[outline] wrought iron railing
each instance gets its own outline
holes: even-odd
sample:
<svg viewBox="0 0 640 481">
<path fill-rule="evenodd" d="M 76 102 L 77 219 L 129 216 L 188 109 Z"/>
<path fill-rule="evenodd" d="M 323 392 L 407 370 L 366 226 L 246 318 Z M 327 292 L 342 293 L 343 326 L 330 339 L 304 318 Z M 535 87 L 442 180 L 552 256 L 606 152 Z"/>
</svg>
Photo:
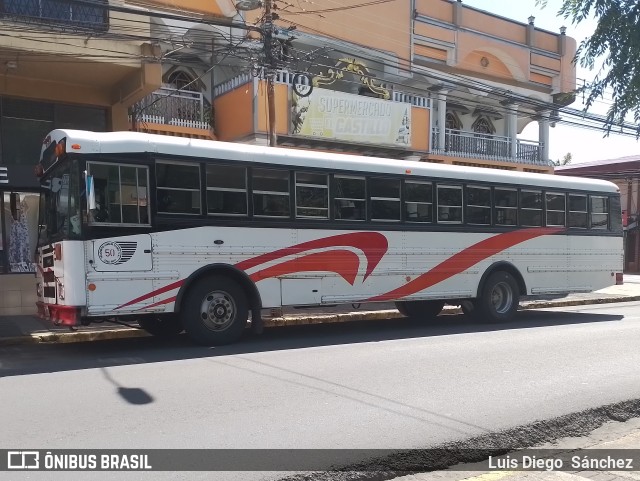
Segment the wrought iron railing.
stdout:
<svg viewBox="0 0 640 481">
<path fill-rule="evenodd" d="M 108 0 L 3 0 L 0 14 L 2 18 L 21 23 L 34 24 L 41 26 L 45 25 L 51 28 L 67 30 L 79 30 L 84 31 L 88 30 L 105 32 L 109 27 L 109 21 Z"/>
<path fill-rule="evenodd" d="M 484 159 L 501 160 L 535 164 L 545 164 L 541 157 L 541 146 L 539 142 L 524 140 L 517 140 L 516 159 L 511 156 L 510 141 L 508 137 L 446 129 L 445 133 L 444 146 L 439 146 L 438 129 L 432 129 L 432 152 L 441 154 Z"/>
<path fill-rule="evenodd" d="M 137 122 L 148 122 L 204 129 L 208 129 L 211 109 L 209 103 L 200 92 L 178 90 L 168 87 L 162 87 L 137 103 L 132 109 L 131 114 Z"/>
<path fill-rule="evenodd" d="M 430 108 L 430 99 L 427 97 L 394 90 L 391 93 L 391 101 L 411 104 L 417 107 Z M 253 76 L 248 73 L 244 73 L 215 86 L 214 91 L 214 96 L 219 96 L 224 94 L 250 82 Z M 297 72 L 292 72 L 284 70 L 277 70 L 274 81 L 276 83 L 292 85 Z M 260 71 L 258 77 L 262 79 Z"/>
</svg>

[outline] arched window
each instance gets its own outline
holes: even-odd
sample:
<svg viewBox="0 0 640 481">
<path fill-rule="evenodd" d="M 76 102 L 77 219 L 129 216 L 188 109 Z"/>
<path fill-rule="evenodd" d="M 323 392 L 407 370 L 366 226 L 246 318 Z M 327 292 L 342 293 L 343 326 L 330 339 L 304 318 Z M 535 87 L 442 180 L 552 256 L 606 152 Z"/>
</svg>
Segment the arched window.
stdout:
<svg viewBox="0 0 640 481">
<path fill-rule="evenodd" d="M 495 132 L 495 128 L 490 120 L 484 116 L 479 116 L 473 124 L 472 127 L 475 139 L 475 149 L 477 154 L 490 155 L 496 155 L 496 147 L 495 143 L 497 141 L 491 137 Z"/>
<path fill-rule="evenodd" d="M 178 70 L 174 72 L 169 76 L 168 83 L 174 88 L 178 90 L 193 91 L 198 91 L 198 85 L 190 75 L 183 71 Z"/>
<path fill-rule="evenodd" d="M 446 114 L 445 121 L 445 128 L 448 129 L 457 130 L 461 130 L 462 128 L 462 123 L 455 113 L 451 112 L 447 112 Z"/>
<path fill-rule="evenodd" d="M 484 117 L 479 117 L 473 124 L 473 131 L 479 134 L 484 134 L 491 135 L 496 131 L 488 118 Z"/>
<path fill-rule="evenodd" d="M 462 123 L 456 113 L 450 111 L 446 113 L 445 120 L 445 150 L 448 152 L 456 152 L 461 150 L 462 146 L 462 138 L 459 132 L 462 128 Z"/>
</svg>

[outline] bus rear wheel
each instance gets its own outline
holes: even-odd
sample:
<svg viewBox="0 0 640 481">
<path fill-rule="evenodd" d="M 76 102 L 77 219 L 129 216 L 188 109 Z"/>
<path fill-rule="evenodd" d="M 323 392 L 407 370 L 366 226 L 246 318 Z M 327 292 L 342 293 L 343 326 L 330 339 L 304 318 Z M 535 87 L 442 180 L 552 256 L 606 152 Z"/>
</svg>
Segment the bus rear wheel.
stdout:
<svg viewBox="0 0 640 481">
<path fill-rule="evenodd" d="M 473 315 L 478 321 L 493 323 L 503 323 L 511 321 L 514 317 L 519 305 L 519 291 L 517 283 L 513 276 L 507 272 L 503 271 L 498 271 L 490 275 L 485 282 L 483 286 L 481 296 L 475 300 L 474 304 Z"/>
<path fill-rule="evenodd" d="M 222 276 L 210 276 L 197 281 L 188 291 L 182 304 L 181 313 L 182 322 L 188 335 L 194 342 L 205 345 L 220 345 L 235 342 L 241 337 L 248 323 L 248 311 L 246 294 L 240 285 L 233 280 Z"/>
<path fill-rule="evenodd" d="M 139 326 L 153 336 L 165 339 L 171 338 L 181 333 L 184 329 L 179 319 L 173 315 L 166 316 L 149 316 L 141 317 L 138 321 Z"/>
<path fill-rule="evenodd" d="M 395 305 L 400 313 L 407 317 L 418 320 L 434 320 L 442 310 L 444 306 L 444 301 L 434 300 L 429 300 L 427 301 L 396 301 Z"/>
</svg>

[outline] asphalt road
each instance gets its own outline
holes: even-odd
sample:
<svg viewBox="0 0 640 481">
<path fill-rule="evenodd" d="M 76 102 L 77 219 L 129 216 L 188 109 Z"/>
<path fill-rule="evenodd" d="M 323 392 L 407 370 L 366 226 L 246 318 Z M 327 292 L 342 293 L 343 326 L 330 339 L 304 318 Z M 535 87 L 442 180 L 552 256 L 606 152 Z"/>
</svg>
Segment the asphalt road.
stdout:
<svg viewBox="0 0 640 481">
<path fill-rule="evenodd" d="M 0 448 L 32 447 L 37 448 L 403 448 L 431 446 L 627 399 L 640 398 L 640 302 L 520 312 L 515 323 L 503 326 L 469 324 L 461 315 L 444 316 L 438 325 L 426 326 L 399 320 L 342 325 L 308 326 L 268 330 L 264 336 L 231 346 L 208 348 L 191 346 L 185 338 L 169 343 L 147 338 L 66 345 L 8 347 L 0 349 Z"/>
</svg>

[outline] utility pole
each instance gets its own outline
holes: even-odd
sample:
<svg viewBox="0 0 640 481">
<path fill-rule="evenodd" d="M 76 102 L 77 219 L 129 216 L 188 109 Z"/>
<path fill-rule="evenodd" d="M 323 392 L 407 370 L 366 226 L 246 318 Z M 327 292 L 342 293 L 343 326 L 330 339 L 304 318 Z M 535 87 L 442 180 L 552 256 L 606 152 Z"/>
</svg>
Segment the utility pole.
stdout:
<svg viewBox="0 0 640 481">
<path fill-rule="evenodd" d="M 272 0 L 265 0 L 265 19 L 262 27 L 264 47 L 264 51 L 266 59 L 265 77 L 267 85 L 268 119 L 268 132 L 269 146 L 273 147 L 277 145 L 275 118 L 276 114 L 275 103 L 274 78 L 276 74 L 276 61 L 273 51 L 273 36 L 274 30 L 272 8 Z"/>
</svg>

